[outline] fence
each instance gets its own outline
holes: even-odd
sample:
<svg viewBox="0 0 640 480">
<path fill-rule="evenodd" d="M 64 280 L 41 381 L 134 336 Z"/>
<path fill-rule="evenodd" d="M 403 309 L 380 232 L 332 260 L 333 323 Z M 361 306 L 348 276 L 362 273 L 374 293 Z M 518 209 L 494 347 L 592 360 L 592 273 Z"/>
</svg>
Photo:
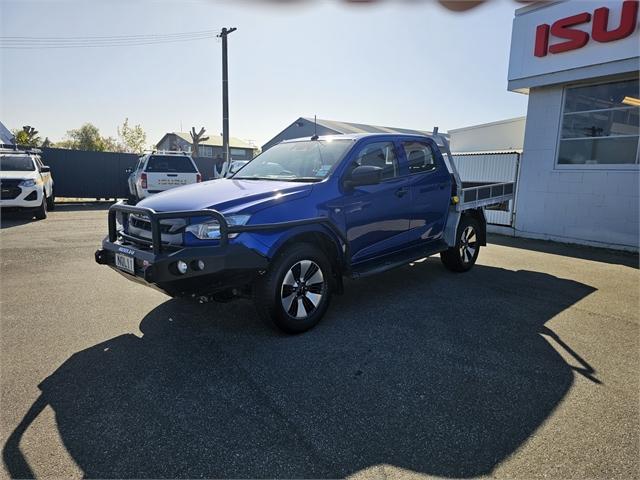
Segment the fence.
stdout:
<svg viewBox="0 0 640 480">
<path fill-rule="evenodd" d="M 54 181 L 56 197 L 95 198 L 126 198 L 128 194 L 127 174 L 125 170 L 135 168 L 138 158 L 136 154 L 74 150 L 51 148 L 44 148 L 41 156 L 44 164 L 50 166 Z M 195 158 L 195 162 L 205 181 L 212 179 L 215 160 L 211 158 Z"/>
<path fill-rule="evenodd" d="M 94 198 L 126 198 L 128 193 L 126 169 L 135 167 L 138 156 L 134 154 L 72 150 L 52 148 L 44 148 L 41 156 L 44 164 L 50 166 L 54 182 L 55 195 L 59 197 Z"/>
</svg>

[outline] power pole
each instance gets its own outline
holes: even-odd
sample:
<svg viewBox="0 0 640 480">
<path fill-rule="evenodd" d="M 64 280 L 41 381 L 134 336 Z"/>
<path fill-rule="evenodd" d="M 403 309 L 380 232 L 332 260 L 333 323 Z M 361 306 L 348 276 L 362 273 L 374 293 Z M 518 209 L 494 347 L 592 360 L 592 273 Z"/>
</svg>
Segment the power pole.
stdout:
<svg viewBox="0 0 640 480">
<path fill-rule="evenodd" d="M 224 27 L 218 37 L 222 39 L 222 85 L 223 107 L 223 157 L 224 161 L 222 170 L 225 176 L 230 164 L 229 139 L 229 120 L 228 97 L 228 65 L 227 42 L 227 36 L 231 33 L 237 30 L 237 28 L 228 28 Z"/>
</svg>

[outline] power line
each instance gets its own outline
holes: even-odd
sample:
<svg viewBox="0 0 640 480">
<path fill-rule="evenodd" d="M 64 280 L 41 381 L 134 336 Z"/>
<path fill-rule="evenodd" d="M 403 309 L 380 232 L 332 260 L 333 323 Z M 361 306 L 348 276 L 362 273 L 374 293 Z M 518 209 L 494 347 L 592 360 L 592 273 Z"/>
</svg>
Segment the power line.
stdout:
<svg viewBox="0 0 640 480">
<path fill-rule="evenodd" d="M 10 36 L 0 37 L 0 48 L 9 49 L 40 49 L 63 48 L 84 48 L 130 46 L 159 44 L 201 40 L 216 37 L 218 31 L 214 30 L 205 30 L 201 31 L 164 34 L 127 35 L 113 36 L 75 37 L 24 37 Z"/>
</svg>

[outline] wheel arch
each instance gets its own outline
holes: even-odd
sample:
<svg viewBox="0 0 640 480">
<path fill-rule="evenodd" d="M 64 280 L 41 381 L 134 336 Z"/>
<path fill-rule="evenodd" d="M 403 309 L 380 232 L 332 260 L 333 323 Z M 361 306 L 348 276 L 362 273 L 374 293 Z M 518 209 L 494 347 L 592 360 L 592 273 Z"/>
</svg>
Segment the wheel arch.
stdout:
<svg viewBox="0 0 640 480">
<path fill-rule="evenodd" d="M 280 238 L 269 250 L 268 257 L 272 259 L 281 252 L 293 245 L 300 243 L 308 243 L 319 247 L 325 254 L 332 267 L 334 273 L 335 287 L 335 293 L 343 293 L 342 276 L 346 268 L 345 259 L 345 255 L 342 251 L 341 243 L 334 234 L 324 227 L 319 225 L 311 229 L 307 229 L 303 230 L 295 229 L 287 235 Z"/>
</svg>

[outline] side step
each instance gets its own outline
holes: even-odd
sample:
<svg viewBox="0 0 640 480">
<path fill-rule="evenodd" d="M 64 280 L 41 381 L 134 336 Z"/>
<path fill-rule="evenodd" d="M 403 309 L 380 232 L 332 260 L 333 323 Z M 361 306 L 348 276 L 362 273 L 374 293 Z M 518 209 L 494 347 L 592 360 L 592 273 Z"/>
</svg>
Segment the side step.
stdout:
<svg viewBox="0 0 640 480">
<path fill-rule="evenodd" d="M 363 262 L 363 263 L 352 266 L 350 277 L 354 279 L 363 278 L 390 270 L 394 268 L 400 267 L 412 262 L 435 254 L 445 250 L 448 248 L 443 242 L 438 242 L 434 245 L 416 247 Z"/>
</svg>

